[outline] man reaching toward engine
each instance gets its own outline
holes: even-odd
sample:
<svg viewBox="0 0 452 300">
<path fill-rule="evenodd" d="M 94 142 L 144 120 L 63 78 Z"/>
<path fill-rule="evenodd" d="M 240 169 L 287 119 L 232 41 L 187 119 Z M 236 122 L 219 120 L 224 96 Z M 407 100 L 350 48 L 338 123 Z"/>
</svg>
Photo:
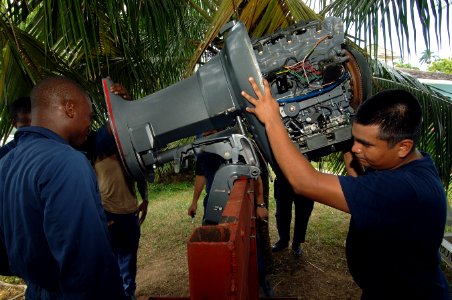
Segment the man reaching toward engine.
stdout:
<svg viewBox="0 0 452 300">
<path fill-rule="evenodd" d="M 362 290 L 362 299 L 449 299 L 448 284 L 440 268 L 439 248 L 442 240 L 446 217 L 446 196 L 436 169 L 430 156 L 417 150 L 416 144 L 420 136 L 422 121 L 422 110 L 416 98 L 408 92 L 401 90 L 391 90 L 380 92 L 361 104 L 356 114 L 352 129 L 354 140 L 353 148 L 344 157 L 349 176 L 337 176 L 316 171 L 292 143 L 280 118 L 279 106 L 272 96 L 268 82 L 264 81 L 263 93 L 251 77 L 250 82 L 258 99 L 242 91 L 242 95 L 255 107 L 248 107 L 247 111 L 256 115 L 265 127 L 273 153 L 283 173 L 296 193 L 351 214 L 351 218 L 346 247 L 348 266 L 353 277 Z"/>
</svg>

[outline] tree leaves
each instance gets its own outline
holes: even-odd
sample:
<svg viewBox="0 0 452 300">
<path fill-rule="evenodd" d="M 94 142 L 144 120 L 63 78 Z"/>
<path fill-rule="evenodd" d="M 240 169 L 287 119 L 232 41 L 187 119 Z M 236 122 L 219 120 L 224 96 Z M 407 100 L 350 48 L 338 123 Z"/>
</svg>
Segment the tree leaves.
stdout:
<svg viewBox="0 0 452 300">
<path fill-rule="evenodd" d="M 409 42 L 422 34 L 425 44 L 429 47 L 433 33 L 438 41 L 450 40 L 450 28 L 442 28 L 443 20 L 450 20 L 450 1 L 430 0 L 389 1 L 335 0 L 308 1 L 290 0 L 179 0 L 107 1 L 29 0 L 25 1 L 0 1 L 0 91 L 0 135 L 5 139 L 11 130 L 8 115 L 8 104 L 18 97 L 26 95 L 37 81 L 47 76 L 58 74 L 70 77 L 78 81 L 87 89 L 94 103 L 95 115 L 95 124 L 102 123 L 106 116 L 100 82 L 101 78 L 109 76 L 116 82 L 121 82 L 135 99 L 152 93 L 191 75 L 195 68 L 222 47 L 222 40 L 217 38 L 222 26 L 232 20 L 240 19 L 245 23 L 252 37 L 257 37 L 268 34 L 301 20 L 323 19 L 327 15 L 341 16 L 348 30 L 347 35 L 362 47 L 379 44 L 382 35 L 385 41 L 396 35 L 402 47 L 409 47 Z M 452 135 L 444 128 L 451 128 L 450 103 L 408 76 L 374 63 L 374 74 L 379 78 L 375 82 L 378 88 L 386 88 L 395 85 L 413 89 L 424 104 L 427 123 L 421 146 L 432 152 L 445 182 L 450 180 Z M 413 18 L 421 20 L 421 28 L 416 27 Z M 369 48 L 370 54 L 376 56 L 376 48 Z"/>
</svg>

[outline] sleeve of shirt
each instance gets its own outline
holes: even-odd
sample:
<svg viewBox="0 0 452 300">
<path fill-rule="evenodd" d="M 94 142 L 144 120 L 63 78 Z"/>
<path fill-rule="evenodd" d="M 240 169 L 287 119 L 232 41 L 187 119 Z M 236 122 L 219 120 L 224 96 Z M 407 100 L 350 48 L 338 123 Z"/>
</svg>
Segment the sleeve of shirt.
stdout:
<svg viewBox="0 0 452 300">
<path fill-rule="evenodd" d="M 414 191 L 410 189 L 402 177 L 396 173 L 389 171 L 379 171 L 356 177 L 348 176 L 340 176 L 339 180 L 352 217 L 357 227 L 366 230 L 392 230 L 401 224 L 401 218 L 404 218 L 410 208 L 411 204 L 408 200 L 415 198 Z"/>
<path fill-rule="evenodd" d="M 60 267 L 60 287 L 66 299 L 121 299 L 123 292 L 118 266 L 110 245 L 106 220 L 101 205 L 96 179 L 91 167 L 85 157 L 77 151 L 69 151 L 69 154 L 59 155 L 49 163 L 49 168 L 54 168 L 47 177 L 42 180 L 40 184 L 42 188 L 41 194 L 45 202 L 44 215 L 44 228 L 49 248 Z"/>
<path fill-rule="evenodd" d="M 147 181 L 145 179 L 141 179 L 137 181 L 137 188 L 140 194 L 143 201 L 147 201 L 148 199 L 147 185 Z"/>
<path fill-rule="evenodd" d="M 204 173 L 202 169 L 201 163 L 201 159 L 199 158 L 196 159 L 195 170 L 195 175 L 202 176 L 204 176 Z"/>
</svg>

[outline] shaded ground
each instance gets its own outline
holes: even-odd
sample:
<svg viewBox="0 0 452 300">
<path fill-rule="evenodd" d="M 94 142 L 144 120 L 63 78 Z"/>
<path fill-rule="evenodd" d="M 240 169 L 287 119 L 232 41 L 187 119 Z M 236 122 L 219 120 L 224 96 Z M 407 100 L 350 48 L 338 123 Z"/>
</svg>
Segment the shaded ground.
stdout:
<svg viewBox="0 0 452 300">
<path fill-rule="evenodd" d="M 328 299 L 359 299 L 361 292 L 349 274 L 345 257 L 345 239 L 348 229 L 349 215 L 316 203 L 310 221 L 307 236 L 307 241 L 303 245 L 303 257 L 295 258 L 287 249 L 273 255 L 272 273 L 268 276 L 277 297 L 295 297 L 299 299 L 319 300 Z M 186 253 L 186 242 L 173 240 L 167 246 L 163 246 L 167 239 L 173 239 L 172 235 L 165 236 L 165 240 L 150 242 L 146 242 L 147 239 L 152 238 L 151 234 L 145 233 L 140 251 L 139 267 L 137 279 L 137 295 L 141 296 L 178 297 L 189 297 L 188 275 Z M 277 234 L 273 211 L 270 216 L 270 227 L 271 243 L 277 242 Z M 163 229 L 156 224 L 151 224 L 151 231 Z M 452 275 L 451 270 L 446 270 L 446 275 L 451 283 Z M 175 221 L 172 230 L 177 230 L 179 221 Z"/>
<path fill-rule="evenodd" d="M 296 258 L 288 251 L 283 251 L 274 255 L 272 260 L 274 260 L 272 273 L 269 277 L 276 295 L 284 297 L 298 297 L 298 299 L 359 299 L 360 293 L 359 289 L 352 280 L 343 263 L 341 262 L 332 265 L 330 256 L 342 255 L 338 253 L 329 253 L 326 257 L 324 253 L 314 251 L 308 245 L 304 249 L 304 255 L 300 258 Z M 339 261 L 343 258 L 338 257 Z"/>
<path fill-rule="evenodd" d="M 297 259 L 287 249 L 273 255 L 273 265 L 269 279 L 277 297 L 295 297 L 299 299 L 319 300 L 328 299 L 359 299 L 361 293 L 349 274 L 345 258 L 345 237 L 348 229 L 349 215 L 316 203 L 308 228 L 307 241 L 303 245 L 304 255 Z M 137 296 L 181 297 L 189 297 L 188 270 L 186 252 L 186 242 L 192 231 L 202 220 L 197 214 L 194 225 L 186 214 L 187 204 L 192 192 L 192 189 L 176 190 L 160 199 L 155 195 L 149 205 L 148 218 L 143 225 L 139 253 L 137 283 Z M 23 287 L 0 286 L 0 299 L 22 299 Z M 276 242 L 277 235 L 274 217 L 274 200 L 270 200 L 270 210 L 269 229 L 272 243 Z M 452 274 L 451 270 L 446 270 L 446 275 L 452 283 Z"/>
<path fill-rule="evenodd" d="M 296 258 L 291 254 L 289 250 L 278 253 L 273 256 L 273 267 L 271 273 L 268 277 L 275 292 L 275 296 L 284 297 L 298 297 L 298 299 L 359 299 L 360 293 L 359 289 L 353 282 L 341 257 L 332 265 L 329 256 L 337 257 L 338 253 L 327 253 L 317 252 L 306 245 L 304 256 Z M 149 265 L 143 266 L 139 272 L 138 279 L 138 295 L 167 296 L 189 296 L 188 283 L 188 276 L 184 269 L 174 260 L 161 261 L 153 259 Z M 185 266 L 186 262 L 181 264 Z"/>
<path fill-rule="evenodd" d="M 273 262 L 271 272 L 268 277 L 275 292 L 275 296 L 284 297 L 298 297 L 298 299 L 359 299 L 360 293 L 359 289 L 354 283 L 348 271 L 345 259 L 344 246 L 345 237 L 348 225 L 348 215 L 320 205 L 315 205 L 308 232 L 307 242 L 303 244 L 303 257 L 295 258 L 289 250 L 284 250 L 273 255 Z M 189 296 L 188 275 L 186 257 L 186 246 L 185 242 L 166 249 L 165 251 L 154 251 L 151 243 L 143 242 L 151 236 L 142 236 L 141 254 L 137 282 L 138 287 L 137 294 L 152 296 Z M 274 216 L 270 216 L 270 233 L 273 244 L 277 239 L 276 227 L 274 221 Z"/>
</svg>

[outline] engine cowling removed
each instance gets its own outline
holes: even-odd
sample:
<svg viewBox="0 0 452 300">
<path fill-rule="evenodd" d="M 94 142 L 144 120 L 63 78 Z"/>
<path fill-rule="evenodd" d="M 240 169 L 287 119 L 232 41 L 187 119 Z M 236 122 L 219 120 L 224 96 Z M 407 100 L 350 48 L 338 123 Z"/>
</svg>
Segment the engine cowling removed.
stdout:
<svg viewBox="0 0 452 300">
<path fill-rule="evenodd" d="M 287 129 L 291 139 L 308 158 L 314 159 L 339 150 L 351 139 L 351 119 L 355 109 L 369 95 L 371 87 L 371 79 L 369 69 L 363 56 L 359 52 L 346 49 L 342 21 L 337 18 L 326 18 L 322 25 L 319 21 L 305 22 L 286 28 L 268 36 L 252 41 L 253 47 L 262 75 L 270 83 L 272 94 L 279 103 L 281 117 Z"/>
</svg>

